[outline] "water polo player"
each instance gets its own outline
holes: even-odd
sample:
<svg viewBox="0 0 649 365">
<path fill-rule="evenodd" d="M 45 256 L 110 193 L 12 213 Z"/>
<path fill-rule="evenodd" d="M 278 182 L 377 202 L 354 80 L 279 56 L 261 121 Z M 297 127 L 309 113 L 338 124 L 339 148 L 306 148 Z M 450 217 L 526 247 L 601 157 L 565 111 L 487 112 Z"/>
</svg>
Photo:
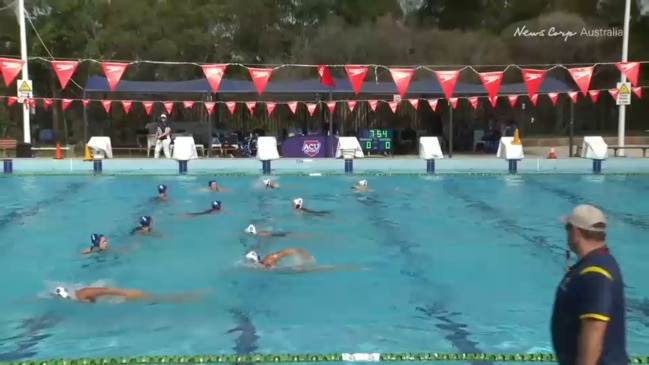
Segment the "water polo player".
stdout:
<svg viewBox="0 0 649 365">
<path fill-rule="evenodd" d="M 220 188 L 215 180 L 213 180 L 208 182 L 208 187 L 210 191 L 215 192 L 227 192 L 227 190 Z"/>
<path fill-rule="evenodd" d="M 303 250 L 290 248 L 292 249 L 285 249 L 275 253 L 270 254 L 262 258 L 260 256 L 256 251 L 250 251 L 244 256 L 247 262 L 255 266 L 255 268 L 267 270 L 273 269 L 284 270 L 288 270 L 292 272 L 306 272 L 339 271 L 354 271 L 363 270 L 363 268 L 353 267 L 346 267 L 325 266 L 313 265 L 315 261 L 312 255 Z M 302 261 L 301 263 L 288 266 L 279 267 L 277 266 L 280 261 L 290 257 L 295 257 Z"/>
<path fill-rule="evenodd" d="M 281 231 L 259 230 L 252 224 L 246 228 L 245 232 L 255 236 L 262 237 L 300 237 L 304 238 L 309 236 L 304 234 L 291 232 Z"/>
<path fill-rule="evenodd" d="M 332 212 L 328 211 L 318 211 L 309 209 L 304 207 L 304 200 L 301 198 L 296 198 L 298 199 L 294 199 L 292 203 L 293 209 L 301 213 L 304 213 L 312 215 L 328 215 Z"/>
<path fill-rule="evenodd" d="M 56 287 L 52 294 L 57 298 L 84 303 L 95 303 L 99 298 L 108 297 L 119 298 L 125 301 L 145 301 L 153 303 L 160 302 L 169 302 L 176 303 L 194 301 L 199 298 L 199 292 L 190 293 L 163 297 L 157 297 L 151 294 L 134 289 L 126 289 L 103 287 L 87 287 L 72 291 L 70 291 L 63 287 Z"/>
<path fill-rule="evenodd" d="M 369 191 L 368 182 L 367 180 L 361 180 L 355 185 L 351 187 L 353 188 L 350 188 L 356 192 L 367 192 Z"/>
<path fill-rule="evenodd" d="M 117 250 L 108 248 L 108 240 L 103 234 L 99 234 L 95 233 L 90 236 L 91 245 L 89 248 L 82 250 L 81 254 L 85 255 L 93 253 L 108 252 L 126 252 L 126 250 Z"/>
<path fill-rule="evenodd" d="M 263 184 L 266 189 L 275 189 L 279 188 L 279 184 L 275 181 L 270 179 L 265 179 L 264 181 L 263 179 Z"/>
<path fill-rule="evenodd" d="M 160 184 L 157 189 L 158 189 L 158 196 L 154 199 L 161 201 L 167 201 L 168 199 L 168 188 L 166 185 Z"/>
<path fill-rule="evenodd" d="M 153 220 L 151 216 L 144 216 L 140 217 L 139 222 L 140 226 L 139 227 L 135 227 L 131 232 L 132 235 L 139 234 L 152 235 L 158 236 L 157 232 L 153 232 Z"/>
<path fill-rule="evenodd" d="M 212 202 L 210 208 L 200 212 L 186 213 L 186 216 L 192 217 L 199 216 L 215 214 L 222 213 L 223 211 L 222 206 L 222 202 L 217 200 L 213 201 Z"/>
</svg>

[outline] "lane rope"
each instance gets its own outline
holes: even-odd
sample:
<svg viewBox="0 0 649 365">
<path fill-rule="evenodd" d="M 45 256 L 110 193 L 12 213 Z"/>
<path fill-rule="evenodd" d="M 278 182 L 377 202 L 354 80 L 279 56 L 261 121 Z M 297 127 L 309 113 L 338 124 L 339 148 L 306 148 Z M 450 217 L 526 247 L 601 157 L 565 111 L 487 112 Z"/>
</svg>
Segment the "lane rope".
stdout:
<svg viewBox="0 0 649 365">
<path fill-rule="evenodd" d="M 227 177 L 258 177 L 267 176 L 257 172 L 190 172 L 181 176 L 177 172 L 161 173 L 142 173 L 138 174 L 114 172 L 103 172 L 100 174 L 94 174 L 90 171 L 86 172 L 46 173 L 24 173 L 16 172 L 9 174 L 0 174 L 0 178 L 25 177 L 109 177 L 139 178 L 144 177 L 204 176 Z M 440 172 L 430 175 L 424 172 L 396 172 L 358 171 L 352 175 L 358 177 L 367 176 L 396 177 L 409 176 L 413 177 L 440 176 L 512 176 L 508 171 L 500 172 Z M 586 177 L 590 176 L 649 176 L 649 172 L 602 172 L 601 174 L 595 175 L 591 172 L 549 172 L 520 172 L 513 176 L 582 176 Z M 351 176 L 343 172 L 314 172 L 310 173 L 298 172 L 278 172 L 273 172 L 272 176 L 314 177 L 333 176 Z"/>
<path fill-rule="evenodd" d="M 0 362 L 0 365 L 113 365 L 136 364 L 206 364 L 229 363 L 297 363 L 320 362 L 406 362 L 457 361 L 521 362 L 539 362 L 548 363 L 557 361 L 556 355 L 547 353 L 527 354 L 459 354 L 437 353 L 334 353 L 330 354 L 271 354 L 233 355 L 185 356 L 152 356 L 130 357 L 92 358 L 38 360 L 7 362 Z M 649 356 L 633 356 L 629 358 L 629 362 L 635 364 L 649 364 Z"/>
</svg>

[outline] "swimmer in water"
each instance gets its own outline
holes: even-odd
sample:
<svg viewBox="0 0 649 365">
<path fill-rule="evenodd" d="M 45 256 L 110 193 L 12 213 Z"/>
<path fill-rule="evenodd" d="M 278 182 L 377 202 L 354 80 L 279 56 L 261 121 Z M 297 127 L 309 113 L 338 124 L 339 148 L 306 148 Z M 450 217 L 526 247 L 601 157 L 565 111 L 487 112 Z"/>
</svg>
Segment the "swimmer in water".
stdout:
<svg viewBox="0 0 649 365">
<path fill-rule="evenodd" d="M 161 236 L 157 232 L 153 232 L 153 220 L 151 216 L 141 216 L 139 222 L 140 226 L 133 229 L 131 232 L 132 235 L 138 234 L 142 234 L 152 236 L 160 237 Z"/>
<path fill-rule="evenodd" d="M 298 198 L 293 200 L 292 205 L 294 210 L 298 211 L 300 213 L 305 213 L 307 214 L 321 216 L 328 215 L 332 212 L 328 211 L 319 211 L 308 209 L 304 207 L 304 202 L 302 198 Z"/>
<path fill-rule="evenodd" d="M 210 208 L 200 212 L 188 213 L 184 214 L 190 217 L 208 215 L 214 214 L 223 213 L 222 205 L 221 201 L 215 200 L 216 201 L 212 201 L 211 206 Z"/>
<path fill-rule="evenodd" d="M 168 187 L 165 185 L 162 184 L 158 185 L 158 196 L 154 199 L 156 200 L 163 201 L 167 201 L 168 199 Z"/>
<path fill-rule="evenodd" d="M 90 236 L 91 245 L 89 248 L 82 250 L 81 254 L 85 255 L 93 253 L 106 252 L 108 251 L 113 252 L 119 252 L 119 250 L 109 249 L 108 246 L 108 240 L 103 234 L 99 234 L 95 233 Z"/>
<path fill-rule="evenodd" d="M 260 256 L 257 252 L 253 251 L 248 252 L 245 256 L 246 261 L 254 266 L 258 269 L 267 270 L 275 269 L 280 270 L 286 270 L 297 273 L 331 271 L 356 271 L 363 270 L 362 268 L 352 267 L 344 268 L 346 267 L 324 266 L 313 265 L 315 261 L 312 255 L 303 250 L 290 248 L 292 249 L 285 249 L 275 253 L 270 254 L 262 258 Z M 280 261 L 291 256 L 297 256 L 305 263 L 298 265 L 279 267 L 277 266 Z"/>
<path fill-rule="evenodd" d="M 63 287 L 56 287 L 52 294 L 57 298 L 84 303 L 95 303 L 99 298 L 106 297 L 117 297 L 127 301 L 146 301 L 152 303 L 166 302 L 175 303 L 194 301 L 198 298 L 198 292 L 166 297 L 157 297 L 149 293 L 146 293 L 139 290 L 102 287 L 87 287 L 76 290 L 72 292 Z"/>
<path fill-rule="evenodd" d="M 356 192 L 367 192 L 371 190 L 368 188 L 368 184 L 367 180 L 361 180 L 355 185 L 351 187 L 353 188 L 350 188 Z"/>
<path fill-rule="evenodd" d="M 216 181 L 213 180 L 208 182 L 208 187 L 210 191 L 215 192 L 226 192 L 228 191 L 224 189 L 219 187 Z"/>
<path fill-rule="evenodd" d="M 270 179 L 265 179 L 264 181 L 263 179 L 263 184 L 266 189 L 277 189 L 279 188 L 279 184 L 275 181 Z"/>
<path fill-rule="evenodd" d="M 263 237 L 273 237 L 277 238 L 284 237 L 298 237 L 303 238 L 308 237 L 307 235 L 298 233 L 279 231 L 281 232 L 275 232 L 267 230 L 257 230 L 255 226 L 251 224 L 246 228 L 245 232 L 254 236 Z"/>
</svg>

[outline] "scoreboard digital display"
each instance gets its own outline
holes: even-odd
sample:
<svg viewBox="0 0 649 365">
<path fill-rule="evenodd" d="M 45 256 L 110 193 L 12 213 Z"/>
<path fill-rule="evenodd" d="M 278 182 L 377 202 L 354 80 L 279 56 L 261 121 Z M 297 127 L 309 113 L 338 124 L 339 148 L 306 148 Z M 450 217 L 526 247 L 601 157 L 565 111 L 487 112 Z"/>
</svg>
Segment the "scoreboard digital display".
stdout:
<svg viewBox="0 0 649 365">
<path fill-rule="evenodd" d="M 393 134 L 393 130 L 389 129 L 363 129 L 359 131 L 358 139 L 364 152 L 392 152 Z"/>
</svg>

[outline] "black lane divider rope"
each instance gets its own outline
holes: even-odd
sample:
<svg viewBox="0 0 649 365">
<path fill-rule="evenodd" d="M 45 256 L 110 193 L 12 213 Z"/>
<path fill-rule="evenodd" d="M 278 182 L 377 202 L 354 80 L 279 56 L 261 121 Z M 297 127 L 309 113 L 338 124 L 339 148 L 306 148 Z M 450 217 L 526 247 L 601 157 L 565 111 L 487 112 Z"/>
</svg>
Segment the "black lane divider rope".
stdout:
<svg viewBox="0 0 649 365">
<path fill-rule="evenodd" d="M 364 196 L 356 199 L 362 204 L 366 206 L 370 222 L 382 233 L 381 245 L 388 248 L 395 249 L 400 253 L 405 265 L 400 271 L 401 274 L 408 277 L 419 285 L 432 289 L 437 285 L 426 277 L 423 270 L 419 267 L 410 249 L 419 246 L 403 238 L 407 235 L 398 233 L 399 227 L 395 222 L 385 218 L 382 212 L 386 208 L 384 204 L 373 196 Z M 444 309 L 443 304 L 436 302 L 415 307 L 415 310 L 428 319 L 434 318 L 439 322 L 434 326 L 449 334 L 444 337 L 460 351 L 466 353 L 483 353 L 476 342 L 470 340 L 471 333 L 467 324 L 453 320 L 452 315 L 461 315 L 461 312 L 450 313 Z M 493 365 L 493 362 L 481 361 L 470 361 L 474 365 Z"/>
<path fill-rule="evenodd" d="M 548 237 L 542 234 L 537 230 L 521 226 L 513 219 L 507 218 L 505 214 L 496 208 L 483 201 L 474 198 L 460 191 L 456 186 L 449 182 L 443 185 L 448 194 L 464 202 L 470 208 L 474 209 L 483 215 L 495 219 L 496 228 L 517 236 L 530 243 L 541 251 L 546 253 L 550 253 L 552 260 L 561 265 L 565 265 L 565 247 L 550 243 Z"/>
<path fill-rule="evenodd" d="M 595 204 L 591 201 L 589 201 L 579 195 L 567 190 L 554 186 L 538 181 L 533 181 L 537 186 L 543 190 L 551 193 L 569 202 L 575 206 L 582 204 Z M 649 230 L 649 223 L 647 220 L 639 218 L 634 215 L 629 213 L 617 212 L 603 207 L 599 207 L 604 213 L 612 216 L 629 225 L 642 229 Z"/>
<path fill-rule="evenodd" d="M 29 207 L 18 209 L 12 212 L 7 213 L 0 217 L 0 230 L 12 224 L 19 223 L 22 219 L 35 216 L 40 212 L 42 208 L 49 206 L 53 204 L 62 202 L 68 199 L 72 194 L 76 193 L 88 185 L 88 182 L 77 182 L 68 184 L 63 190 L 56 193 L 45 199 L 39 201 L 35 204 Z"/>
</svg>

